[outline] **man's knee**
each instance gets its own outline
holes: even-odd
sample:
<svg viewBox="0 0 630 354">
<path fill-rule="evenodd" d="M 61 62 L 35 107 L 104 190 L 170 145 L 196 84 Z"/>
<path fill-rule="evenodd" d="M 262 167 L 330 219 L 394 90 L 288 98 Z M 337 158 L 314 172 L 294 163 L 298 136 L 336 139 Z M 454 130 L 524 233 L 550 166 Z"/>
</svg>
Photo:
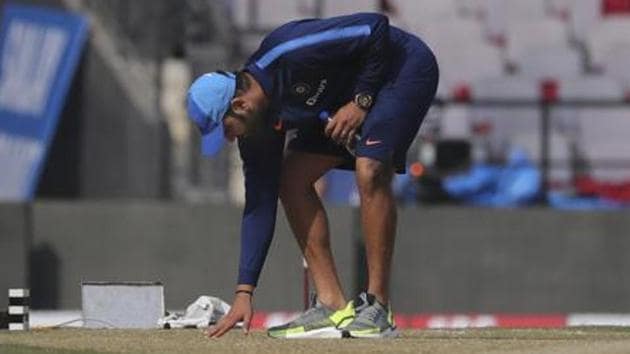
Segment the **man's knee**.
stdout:
<svg viewBox="0 0 630 354">
<path fill-rule="evenodd" d="M 390 164 L 387 164 L 377 160 L 369 158 L 362 157 L 357 159 L 356 166 L 356 176 L 358 189 L 360 194 L 372 193 L 377 190 L 385 188 L 391 188 L 391 183 L 393 175 L 393 169 Z"/>
</svg>

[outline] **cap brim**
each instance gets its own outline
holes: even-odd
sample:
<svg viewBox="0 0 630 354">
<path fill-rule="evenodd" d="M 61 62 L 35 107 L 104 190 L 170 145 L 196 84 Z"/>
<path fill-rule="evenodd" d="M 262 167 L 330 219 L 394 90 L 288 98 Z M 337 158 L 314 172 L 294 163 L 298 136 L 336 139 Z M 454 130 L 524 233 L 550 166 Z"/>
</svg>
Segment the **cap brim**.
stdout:
<svg viewBox="0 0 630 354">
<path fill-rule="evenodd" d="M 213 156 L 217 154 L 223 147 L 225 142 L 223 124 L 219 124 L 217 127 L 207 134 L 203 135 L 201 138 L 201 154 L 205 156 Z"/>
</svg>

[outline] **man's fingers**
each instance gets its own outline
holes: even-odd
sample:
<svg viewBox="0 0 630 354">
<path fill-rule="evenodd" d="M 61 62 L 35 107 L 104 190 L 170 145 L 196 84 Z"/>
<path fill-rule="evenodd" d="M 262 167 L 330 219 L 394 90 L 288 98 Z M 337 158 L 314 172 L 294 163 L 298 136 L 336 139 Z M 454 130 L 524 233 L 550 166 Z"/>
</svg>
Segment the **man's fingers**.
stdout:
<svg viewBox="0 0 630 354">
<path fill-rule="evenodd" d="M 348 130 L 347 125 L 345 122 L 338 122 L 340 123 L 336 124 L 330 136 L 332 139 L 338 143 L 342 143 L 345 138 L 345 136 L 343 136 L 344 130 Z"/>
<path fill-rule="evenodd" d="M 210 327 L 208 331 L 208 337 L 212 338 L 216 337 L 223 327 L 225 322 L 224 319 L 223 319 L 213 326 Z"/>
<path fill-rule="evenodd" d="M 208 329 L 207 336 L 211 338 L 217 333 L 220 327 L 219 328 L 219 324 L 217 324 L 212 326 Z"/>
<path fill-rule="evenodd" d="M 212 338 L 218 338 L 220 337 L 228 331 L 231 327 L 225 323 L 222 324 L 217 326 L 216 330 L 208 337 Z"/>
<path fill-rule="evenodd" d="M 329 119 L 327 125 L 326 123 L 325 131 L 325 135 L 329 137 L 330 137 L 332 132 L 337 124 L 337 122 L 333 119 Z"/>
<path fill-rule="evenodd" d="M 356 134 L 356 130 L 354 129 L 352 129 L 348 134 L 345 138 L 345 145 L 349 145 L 352 143 L 354 139 Z"/>
<path fill-rule="evenodd" d="M 249 333 L 250 325 L 251 315 L 246 315 L 244 318 L 242 326 L 243 330 L 244 333 L 247 334 Z"/>
<path fill-rule="evenodd" d="M 222 336 L 234 326 L 232 325 L 224 325 L 223 327 L 219 329 L 219 331 L 211 338 L 218 338 Z"/>
<path fill-rule="evenodd" d="M 229 330 L 235 325 L 237 321 L 230 318 L 224 318 L 213 328 L 208 332 L 208 336 L 211 338 L 219 338 Z"/>
</svg>

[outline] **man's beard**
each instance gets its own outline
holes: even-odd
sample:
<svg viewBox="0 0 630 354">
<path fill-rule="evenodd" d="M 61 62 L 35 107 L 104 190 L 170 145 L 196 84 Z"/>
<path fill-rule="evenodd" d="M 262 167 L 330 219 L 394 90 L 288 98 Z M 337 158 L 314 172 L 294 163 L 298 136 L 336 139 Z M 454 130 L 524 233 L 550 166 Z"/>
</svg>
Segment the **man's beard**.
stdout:
<svg viewBox="0 0 630 354">
<path fill-rule="evenodd" d="M 255 111 L 251 112 L 250 116 L 245 120 L 245 136 L 254 136 L 258 134 L 263 130 L 267 111 L 266 109 L 262 109 Z"/>
</svg>

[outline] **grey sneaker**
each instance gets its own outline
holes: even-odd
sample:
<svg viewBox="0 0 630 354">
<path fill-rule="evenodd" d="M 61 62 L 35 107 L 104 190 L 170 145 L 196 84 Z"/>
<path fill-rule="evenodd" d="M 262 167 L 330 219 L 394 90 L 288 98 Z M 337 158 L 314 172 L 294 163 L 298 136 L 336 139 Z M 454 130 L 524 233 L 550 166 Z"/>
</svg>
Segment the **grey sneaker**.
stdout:
<svg viewBox="0 0 630 354">
<path fill-rule="evenodd" d="M 363 292 L 353 301 L 356 314 L 354 320 L 342 330 L 342 336 L 348 338 L 375 338 L 398 337 L 398 332 L 395 326 L 391 309 L 377 301 L 373 295 Z"/>
<path fill-rule="evenodd" d="M 286 324 L 269 328 L 268 333 L 269 337 L 290 339 L 293 338 L 342 338 L 342 334 L 341 329 L 351 322 L 354 317 L 354 310 L 352 300 L 343 310 L 335 311 L 327 308 L 319 303 L 307 310 L 294 320 Z"/>
</svg>

